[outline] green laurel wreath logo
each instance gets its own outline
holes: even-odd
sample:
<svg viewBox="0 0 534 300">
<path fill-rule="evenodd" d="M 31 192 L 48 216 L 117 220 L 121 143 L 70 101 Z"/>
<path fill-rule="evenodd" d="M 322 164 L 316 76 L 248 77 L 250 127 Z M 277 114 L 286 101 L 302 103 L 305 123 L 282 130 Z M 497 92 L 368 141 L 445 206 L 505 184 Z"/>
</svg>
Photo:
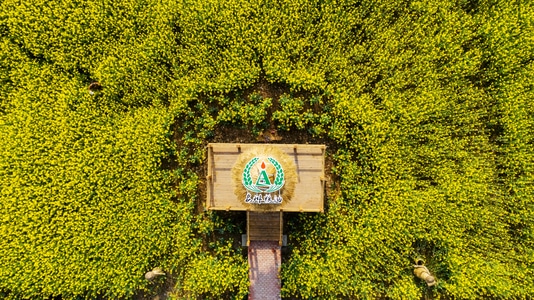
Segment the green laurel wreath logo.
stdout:
<svg viewBox="0 0 534 300">
<path fill-rule="evenodd" d="M 267 159 L 272 163 L 276 170 L 276 177 L 274 183 L 269 189 L 264 192 L 267 193 L 271 193 L 280 190 L 283 186 L 285 182 L 284 173 L 282 166 L 280 165 L 278 161 L 271 157 Z"/>
<path fill-rule="evenodd" d="M 242 183 L 245 188 L 250 191 L 256 193 L 270 193 L 275 192 L 281 189 L 284 185 L 285 181 L 285 177 L 283 169 L 279 162 L 275 159 L 271 157 L 267 158 L 270 163 L 272 163 L 275 168 L 276 172 L 276 177 L 274 182 L 267 190 L 263 191 L 257 187 L 254 183 L 252 178 L 250 172 L 253 166 L 257 163 L 260 158 L 258 157 L 254 157 L 248 162 L 243 170 L 242 177 Z"/>
<path fill-rule="evenodd" d="M 243 175 L 242 180 L 243 186 L 248 190 L 257 193 L 262 193 L 262 191 L 258 188 L 255 185 L 250 174 L 251 169 L 259 159 L 258 157 L 255 157 L 249 161 L 246 165 L 243 171 Z"/>
</svg>

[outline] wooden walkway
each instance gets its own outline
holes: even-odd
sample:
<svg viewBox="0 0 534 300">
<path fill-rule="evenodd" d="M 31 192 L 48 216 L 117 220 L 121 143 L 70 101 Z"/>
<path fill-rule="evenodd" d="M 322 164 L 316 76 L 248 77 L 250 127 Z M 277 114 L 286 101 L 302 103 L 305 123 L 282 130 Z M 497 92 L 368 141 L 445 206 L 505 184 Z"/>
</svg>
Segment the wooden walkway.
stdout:
<svg viewBox="0 0 534 300">
<path fill-rule="evenodd" d="M 281 284 L 279 276 L 279 271 L 281 263 L 281 253 L 283 226 L 283 216 L 281 212 L 247 212 L 247 235 L 249 270 L 249 279 L 250 283 L 249 292 L 249 300 L 269 300 L 280 299 L 280 292 Z"/>
<path fill-rule="evenodd" d="M 325 184 L 324 156 L 326 147 L 322 145 L 276 144 L 268 144 L 269 146 L 276 147 L 290 156 L 295 162 L 298 179 L 291 202 L 277 210 L 297 212 L 323 212 L 324 207 L 323 203 Z M 205 204 L 205 208 L 209 210 L 219 210 L 246 211 L 249 209 L 243 205 L 241 200 L 234 194 L 234 185 L 232 181 L 232 170 L 240 154 L 255 147 L 261 147 L 267 144 L 244 144 L 210 143 L 208 146 L 208 161 L 206 181 L 207 187 L 207 198 Z"/>
<path fill-rule="evenodd" d="M 280 246 L 282 245 L 283 227 L 283 218 L 281 212 L 247 212 L 247 245 L 252 241 L 274 241 L 278 242 Z"/>
<path fill-rule="evenodd" d="M 277 241 L 251 241 L 248 250 L 249 272 L 250 287 L 249 288 L 249 300 L 276 300 L 280 299 L 281 281 L 279 277 L 279 271 L 281 264 L 281 248 Z"/>
<path fill-rule="evenodd" d="M 325 145 L 269 144 L 270 147 L 275 147 L 289 156 L 295 164 L 297 180 L 293 194 L 290 202 L 285 202 L 268 211 L 253 207 L 245 207 L 243 199 L 238 199 L 234 192 L 235 185 L 239 184 L 232 181 L 232 171 L 240 155 L 248 150 L 253 151 L 257 147 L 264 147 L 266 144 L 240 144 L 212 143 L 208 146 L 208 161 L 206 181 L 207 189 L 205 208 L 209 210 L 247 211 L 247 238 L 250 286 L 249 291 L 249 300 L 275 300 L 280 299 L 281 282 L 280 278 L 281 254 L 281 249 L 283 242 L 283 212 L 323 212 L 324 208 L 325 174 Z"/>
</svg>

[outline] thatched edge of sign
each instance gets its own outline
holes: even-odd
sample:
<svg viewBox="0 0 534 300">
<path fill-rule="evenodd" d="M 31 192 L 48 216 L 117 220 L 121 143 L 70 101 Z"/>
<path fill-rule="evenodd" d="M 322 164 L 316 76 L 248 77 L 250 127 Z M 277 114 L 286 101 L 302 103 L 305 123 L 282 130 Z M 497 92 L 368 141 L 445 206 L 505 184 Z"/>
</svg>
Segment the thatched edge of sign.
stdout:
<svg viewBox="0 0 534 300">
<path fill-rule="evenodd" d="M 277 147 L 269 146 L 253 147 L 246 151 L 239 156 L 232 169 L 232 180 L 234 187 L 234 193 L 245 208 L 252 210 L 261 210 L 265 211 L 282 209 L 292 199 L 297 181 L 297 176 L 296 165 L 291 157 Z M 251 204 L 245 202 L 247 191 L 242 183 L 243 171 L 247 163 L 254 157 L 264 157 L 265 161 L 269 156 L 277 160 L 283 168 L 285 177 L 285 183 L 280 193 L 283 199 L 281 204 Z"/>
</svg>

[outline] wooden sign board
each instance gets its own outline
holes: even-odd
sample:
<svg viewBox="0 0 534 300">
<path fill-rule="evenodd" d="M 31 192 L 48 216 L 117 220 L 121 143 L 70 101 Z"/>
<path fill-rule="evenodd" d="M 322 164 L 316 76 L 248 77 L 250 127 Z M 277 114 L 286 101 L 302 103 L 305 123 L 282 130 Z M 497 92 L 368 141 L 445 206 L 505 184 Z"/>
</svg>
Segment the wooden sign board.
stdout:
<svg viewBox="0 0 534 300">
<path fill-rule="evenodd" d="M 324 164 L 325 145 L 279 144 L 242 144 L 220 143 L 210 143 L 208 146 L 207 197 L 205 205 L 206 209 L 211 210 L 227 210 L 242 211 L 251 210 L 250 207 L 245 207 L 234 193 L 234 184 L 232 181 L 232 170 L 240 154 L 252 148 L 269 146 L 278 148 L 290 156 L 294 161 L 297 172 L 297 181 L 291 201 L 278 210 L 282 210 L 286 212 L 323 212 L 324 208 L 325 173 L 324 169 L 325 163 Z"/>
</svg>

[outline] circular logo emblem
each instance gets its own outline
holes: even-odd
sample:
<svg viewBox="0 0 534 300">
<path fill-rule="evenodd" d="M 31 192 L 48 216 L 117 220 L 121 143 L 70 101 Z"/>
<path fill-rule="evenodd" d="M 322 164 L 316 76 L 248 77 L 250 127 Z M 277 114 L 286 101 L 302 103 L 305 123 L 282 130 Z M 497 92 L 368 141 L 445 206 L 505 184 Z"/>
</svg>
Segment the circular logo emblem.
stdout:
<svg viewBox="0 0 534 300">
<path fill-rule="evenodd" d="M 271 193 L 278 192 L 281 190 L 285 183 L 284 171 L 280 163 L 274 157 L 269 157 L 265 160 L 258 157 L 253 157 L 246 165 L 243 171 L 242 178 L 242 183 L 246 190 L 257 194 L 253 197 L 249 192 L 245 200 L 246 203 L 264 204 L 278 204 L 282 203 L 282 197 L 280 194 L 272 196 Z"/>
<path fill-rule="evenodd" d="M 233 168 L 232 173 L 232 178 L 234 183 L 235 193 L 246 206 L 254 206 L 261 205 L 261 209 L 273 209 L 282 206 L 290 201 L 295 187 L 297 178 L 296 167 L 292 158 L 278 148 L 271 146 L 253 148 L 241 154 Z"/>
</svg>

